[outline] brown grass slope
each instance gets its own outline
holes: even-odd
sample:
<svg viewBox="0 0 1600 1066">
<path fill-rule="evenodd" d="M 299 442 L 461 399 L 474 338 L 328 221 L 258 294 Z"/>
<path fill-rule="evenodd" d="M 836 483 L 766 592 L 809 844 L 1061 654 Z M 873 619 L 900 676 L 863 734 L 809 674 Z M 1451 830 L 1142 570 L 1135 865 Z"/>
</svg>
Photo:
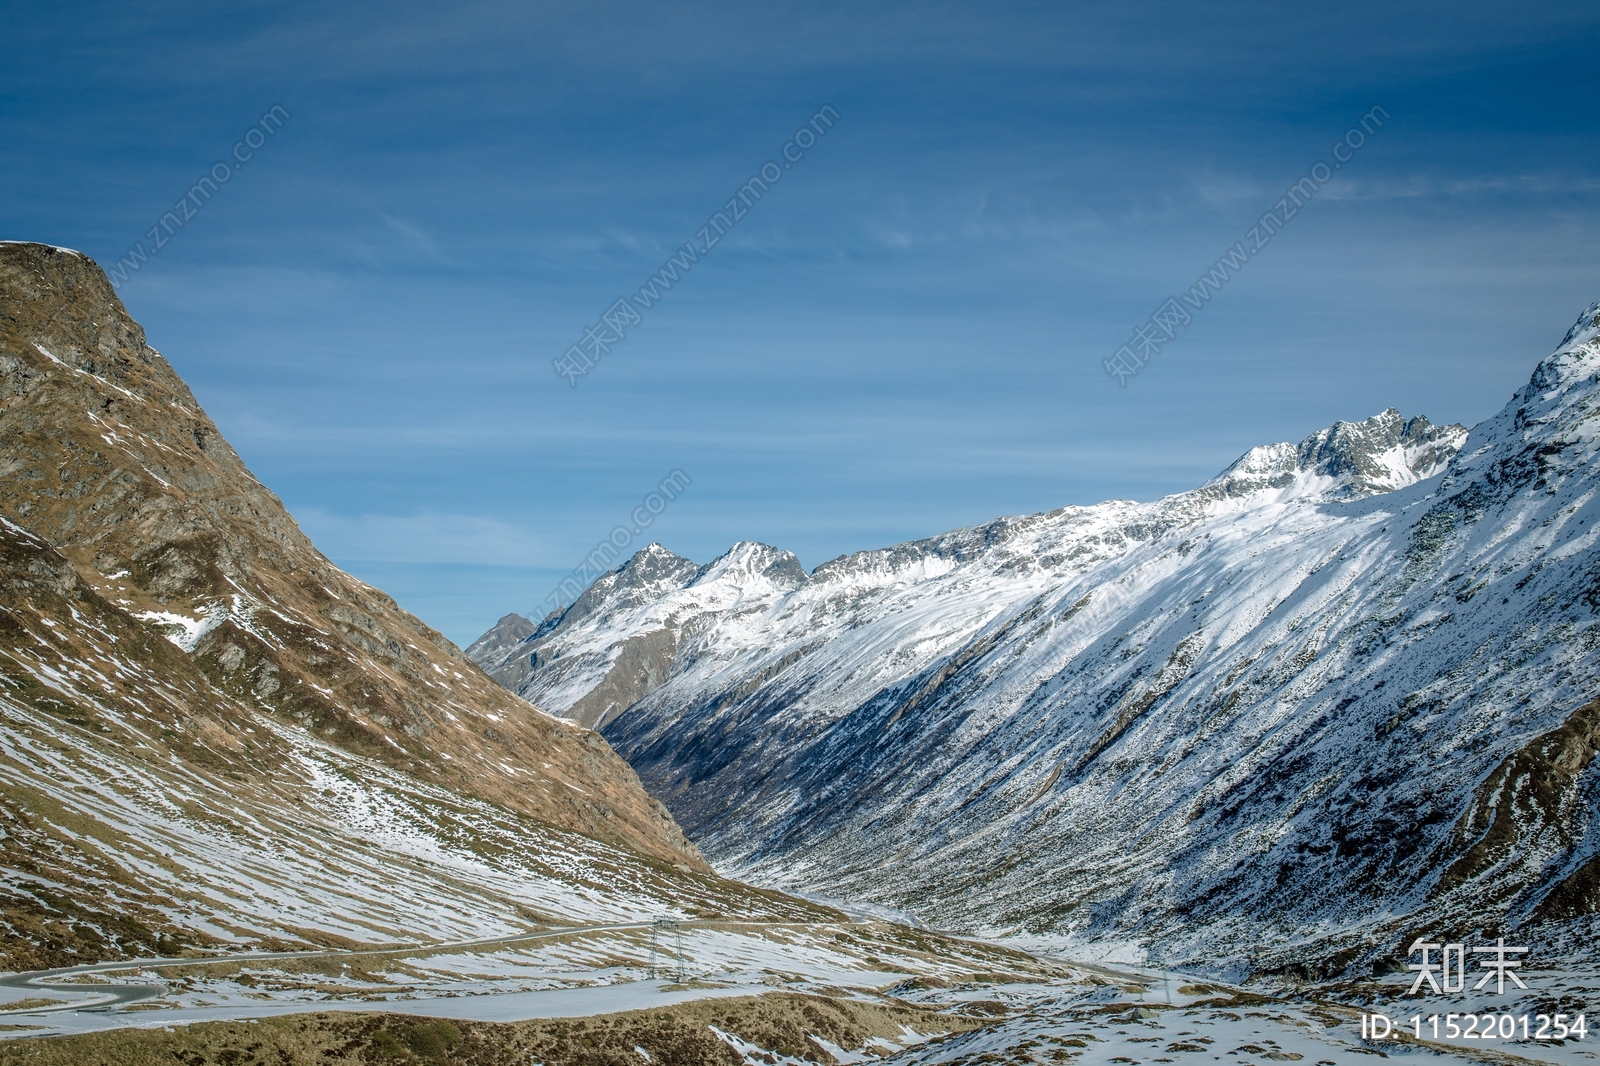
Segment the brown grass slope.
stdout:
<svg viewBox="0 0 1600 1066">
<path fill-rule="evenodd" d="M 641 1066 L 641 1047 L 656 1066 L 737 1066 L 747 1060 L 714 1032 L 712 1027 L 766 1050 L 755 1054 L 774 1062 L 779 1054 L 824 1065 L 839 1061 L 811 1038 L 817 1036 L 840 1048 L 855 1050 L 871 1037 L 904 1040 L 904 1027 L 925 1035 L 959 1033 L 981 1027 L 978 1021 L 886 1000 L 878 1002 L 772 992 L 764 996 L 706 1000 L 659 1009 L 593 1017 L 496 1023 L 427 1019 L 388 1014 L 305 1014 L 246 1022 L 210 1023 L 163 1030 L 124 1030 L 103 1034 L 0 1044 L 0 1064 L 27 1063 L 39 1066 L 110 1066 L 294 1064 L 445 1063 L 479 1066 L 542 1063 L 546 1066 Z"/>
<path fill-rule="evenodd" d="M 158 676 L 185 678 L 170 688 L 184 715 L 212 725 L 188 731 L 199 745 L 185 757 L 211 758 L 250 742 L 234 720 L 244 708 L 292 722 L 349 751 L 558 826 L 704 871 L 704 862 L 663 808 L 644 792 L 632 770 L 595 733 L 553 720 L 492 682 L 452 644 L 379 591 L 340 571 L 309 542 L 275 495 L 253 477 L 164 358 L 149 346 L 97 265 L 77 253 L 38 244 L 0 243 L 0 513 L 45 542 L 30 547 L 14 536 L 7 547 L 10 575 L 38 567 L 37 582 L 55 587 L 54 595 L 93 603 L 91 614 L 120 634 L 122 655 Z M 187 654 L 158 635 L 181 636 L 182 629 L 150 615 L 179 615 L 210 627 Z M 35 649 L 36 633 L 25 635 L 0 612 L 0 665 L 8 646 Z M 269 772 L 271 753 L 261 751 L 254 771 Z"/>
<path fill-rule="evenodd" d="M 299 727 L 273 723 L 251 702 L 210 685 L 196 660 L 90 588 L 67 560 L 42 540 L 0 518 L 0 970 L 30 970 L 117 958 L 250 949 L 285 950 L 430 942 L 593 920 L 621 920 L 646 908 L 749 921 L 835 921 L 837 913 L 590 838 L 319 743 L 312 757 Z M 393 813 L 412 839 L 431 841 L 419 854 L 346 825 L 374 804 Z M 351 791 L 331 794 L 318 767 L 334 770 Z"/>
<path fill-rule="evenodd" d="M 154 760 L 176 758 L 236 776 L 260 758 L 260 740 L 243 732 L 240 710 L 207 695 L 206 688 L 181 650 L 134 622 L 85 587 L 67 561 L 37 537 L 0 522 L 0 695 L 43 711 L 53 719 L 89 734 L 108 734 L 128 751 L 125 765 L 136 773 Z M 169 921 L 160 896 L 97 845 L 95 827 L 48 795 L 20 784 L 7 764 L 19 746 L 44 742 L 9 714 L 3 721 L 5 750 L 0 757 L 0 865 L 0 965 L 16 970 L 51 967 L 117 955 L 168 955 L 194 943 L 193 933 Z M 170 713 L 166 726 L 181 716 L 192 728 L 180 731 L 157 725 L 148 743 L 97 712 L 97 706 L 132 699 Z M 88 661 L 106 666 L 95 673 L 100 699 L 81 700 L 37 678 L 64 677 Z M 76 617 L 80 625 L 70 628 L 44 621 Z"/>
<path fill-rule="evenodd" d="M 1563 724 L 1535 738 L 1496 766 L 1476 790 L 1472 805 L 1460 816 L 1449 844 L 1456 855 L 1433 890 L 1437 898 L 1465 892 L 1481 898 L 1538 900 L 1531 912 L 1533 919 L 1562 921 L 1600 912 L 1600 858 L 1590 858 L 1571 870 L 1562 869 L 1564 859 L 1581 843 L 1592 800 L 1585 790 L 1586 772 L 1600 750 L 1600 703 L 1597 699 L 1576 709 Z"/>
</svg>

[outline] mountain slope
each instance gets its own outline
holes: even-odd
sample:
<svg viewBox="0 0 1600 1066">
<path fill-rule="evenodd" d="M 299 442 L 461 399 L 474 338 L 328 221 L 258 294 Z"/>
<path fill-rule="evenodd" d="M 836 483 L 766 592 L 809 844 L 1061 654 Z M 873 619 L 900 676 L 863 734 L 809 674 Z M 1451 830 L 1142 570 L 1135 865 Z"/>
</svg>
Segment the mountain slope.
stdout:
<svg viewBox="0 0 1600 1066">
<path fill-rule="evenodd" d="M 530 921 L 607 919 L 683 910 L 793 916 L 815 908 L 718 879 L 630 769 L 597 734 L 544 714 L 493 683 L 453 646 L 378 591 L 339 571 L 306 540 L 276 497 L 254 479 L 116 298 L 100 269 L 80 254 L 37 244 L 0 243 L 0 793 L 0 950 L 17 966 L 202 945 L 425 939 L 523 929 Z"/>
<path fill-rule="evenodd" d="M 645 638 L 677 647 L 664 678 L 622 677 L 643 693 L 603 729 L 713 859 L 767 883 L 892 904 L 944 925 L 1149 938 L 1174 958 L 1232 958 L 1240 968 L 1339 967 L 1397 952 L 1406 930 L 1460 931 L 1587 917 L 1597 905 L 1595 726 L 1600 569 L 1595 492 L 1600 305 L 1589 309 L 1503 412 L 1470 433 L 1387 412 L 1359 424 L 1341 423 L 1299 444 L 1256 448 L 1202 488 L 1145 505 L 1118 501 L 1013 519 L 836 560 L 795 578 L 776 549 L 747 544 L 638 606 L 628 566 L 597 581 L 578 617 L 554 616 L 491 665 L 498 677 L 529 663 L 523 688 L 562 712 L 615 673 L 628 646 Z"/>
<path fill-rule="evenodd" d="M 249 473 L 166 361 L 146 344 L 97 266 L 78 254 L 41 245 L 0 244 L 0 405 L 5 440 L 0 455 L 0 513 L 38 535 L 72 562 L 80 581 L 131 614 L 164 628 L 216 686 L 352 750 L 578 831 L 625 841 L 647 853 L 684 858 L 690 847 L 640 790 L 630 770 L 598 744 L 512 699 L 469 664 L 455 647 L 376 590 L 339 571 L 309 543 L 275 496 Z M 549 773 L 536 778 L 507 767 L 550 762 Z"/>
</svg>

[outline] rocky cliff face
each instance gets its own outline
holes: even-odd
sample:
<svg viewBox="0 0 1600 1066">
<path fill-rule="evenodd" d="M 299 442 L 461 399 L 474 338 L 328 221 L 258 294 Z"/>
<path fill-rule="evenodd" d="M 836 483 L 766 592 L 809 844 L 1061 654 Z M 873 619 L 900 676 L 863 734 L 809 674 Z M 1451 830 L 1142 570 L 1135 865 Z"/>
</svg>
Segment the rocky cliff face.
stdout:
<svg viewBox="0 0 1600 1066">
<path fill-rule="evenodd" d="M 479 907 L 487 914 L 579 914 L 557 856 L 598 867 L 580 896 L 611 880 L 612 915 L 671 909 L 662 901 L 722 898 L 705 909 L 728 911 L 743 889 L 717 881 L 675 823 L 598 734 L 543 713 L 492 682 L 451 643 L 319 554 L 273 494 L 251 475 L 166 361 L 148 345 L 96 265 L 78 253 L 35 244 L 0 243 L 0 734 L 7 952 L 37 960 L 180 938 L 285 938 L 301 927 L 403 936 L 410 916 Z M 427 896 L 428 875 L 412 874 L 405 892 L 389 884 L 395 841 L 503 856 L 547 849 L 519 874 L 474 872 Z M 266 862 L 276 891 L 298 900 L 292 916 L 257 891 L 228 896 L 254 861 Z M 320 849 L 350 860 L 336 893 L 324 874 L 281 875 Z M 466 883 L 512 885 L 492 903 L 461 896 Z M 349 902 L 339 920 L 319 920 L 319 897 Z M 281 840 L 297 838 L 306 854 L 286 858 Z"/>
<path fill-rule="evenodd" d="M 1528 927 L 1589 919 L 1598 904 L 1593 702 L 1600 686 L 1600 500 L 1594 473 L 1600 437 L 1600 305 L 1589 310 L 1502 413 L 1471 431 L 1387 412 L 1361 423 L 1340 423 L 1299 443 L 1256 448 L 1204 487 L 1145 505 L 1119 501 L 994 522 L 914 543 L 844 557 L 780 583 L 736 567 L 701 571 L 647 603 L 607 610 L 605 588 L 581 619 L 551 618 L 523 646 L 539 649 L 525 684 L 561 712 L 607 679 L 631 640 L 673 641 L 671 667 L 603 730 L 714 859 L 770 883 L 901 907 L 941 925 L 1148 939 L 1169 958 L 1245 970 L 1360 967 L 1402 951 L 1413 932 Z"/>
</svg>

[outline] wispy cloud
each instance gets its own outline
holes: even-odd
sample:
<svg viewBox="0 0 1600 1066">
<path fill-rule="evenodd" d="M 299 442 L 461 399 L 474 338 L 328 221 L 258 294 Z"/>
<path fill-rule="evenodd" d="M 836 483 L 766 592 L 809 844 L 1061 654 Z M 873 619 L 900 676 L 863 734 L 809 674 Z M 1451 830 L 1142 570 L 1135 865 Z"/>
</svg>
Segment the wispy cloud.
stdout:
<svg viewBox="0 0 1600 1066">
<path fill-rule="evenodd" d="M 1508 174 L 1482 174 L 1462 177 L 1418 174 L 1405 177 L 1342 179 L 1331 184 L 1324 194 L 1325 198 L 1352 201 L 1377 201 L 1434 198 L 1440 199 L 1497 196 L 1519 196 L 1540 197 L 1592 194 L 1600 190 L 1600 180 L 1586 175 L 1512 173 Z"/>
<path fill-rule="evenodd" d="M 399 563 L 482 564 L 508 566 L 553 565 L 543 561 L 549 550 L 528 528 L 483 515 L 427 512 L 403 515 L 387 514 L 341 514 L 320 508 L 299 508 L 295 514 L 305 532 L 329 557 Z"/>
<path fill-rule="evenodd" d="M 449 259 L 440 248 L 432 236 L 417 223 L 408 219 L 398 218 L 377 209 L 375 212 L 385 226 L 402 238 L 404 242 L 417 252 L 442 263 L 450 263 Z"/>
</svg>

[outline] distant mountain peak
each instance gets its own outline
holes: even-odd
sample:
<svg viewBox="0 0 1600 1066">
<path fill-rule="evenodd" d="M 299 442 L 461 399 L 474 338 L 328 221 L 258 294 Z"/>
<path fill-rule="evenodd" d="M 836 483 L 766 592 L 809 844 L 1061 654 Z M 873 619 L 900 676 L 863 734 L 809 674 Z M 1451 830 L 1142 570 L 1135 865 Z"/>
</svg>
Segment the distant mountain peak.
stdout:
<svg viewBox="0 0 1600 1066">
<path fill-rule="evenodd" d="M 533 635 L 538 628 L 532 621 L 516 613 L 509 613 L 498 620 L 495 626 L 481 636 L 466 649 L 466 654 L 476 662 L 513 648 L 522 641 Z"/>
<path fill-rule="evenodd" d="M 1070 572 L 1197 521 L 1219 500 L 1255 497 L 1247 507 L 1299 500 L 1351 500 L 1403 487 L 1442 472 L 1468 435 L 1461 425 L 1436 426 L 1423 416 L 1406 417 L 1393 407 L 1361 422 L 1338 422 L 1296 444 L 1286 442 L 1253 448 L 1221 474 L 1199 488 L 1147 504 L 1117 501 L 1017 518 L 1003 518 L 918 541 L 841 556 L 808 573 L 794 553 L 756 540 L 741 540 L 704 566 L 652 543 L 594 581 L 567 610 L 554 612 L 529 636 L 505 639 L 523 626 L 499 624 L 468 649 L 471 657 L 501 684 L 555 712 L 596 728 L 649 694 L 670 675 L 684 633 L 716 617 L 773 611 L 779 602 L 856 587 L 914 586 L 971 563 L 998 572 Z"/>
<path fill-rule="evenodd" d="M 654 601 L 667 592 L 690 583 L 703 571 L 700 564 L 670 551 L 658 543 L 652 542 L 636 552 L 620 565 L 600 576 L 565 610 L 553 612 L 538 628 L 538 634 L 542 635 L 561 625 L 570 625 L 595 615 L 603 617 L 615 611 L 626 610 Z"/>
<path fill-rule="evenodd" d="M 726 579 L 738 582 L 752 579 L 765 581 L 782 588 L 797 588 L 808 580 L 804 567 L 792 552 L 756 541 L 739 541 L 724 554 L 711 562 L 697 579 L 697 584 Z"/>
<path fill-rule="evenodd" d="M 668 573 L 675 574 L 681 571 L 684 564 L 699 566 L 692 561 L 671 551 L 657 542 L 652 542 L 632 555 L 618 570 L 631 582 L 657 580 Z"/>
<path fill-rule="evenodd" d="M 1252 448 L 1201 489 L 1233 497 L 1280 489 L 1289 497 L 1318 496 L 1333 499 L 1353 499 L 1401 488 L 1440 473 L 1465 442 L 1469 431 L 1459 424 L 1437 426 L 1421 415 L 1408 419 L 1392 407 L 1361 422 L 1339 421 L 1295 444 L 1285 442 Z"/>
</svg>

